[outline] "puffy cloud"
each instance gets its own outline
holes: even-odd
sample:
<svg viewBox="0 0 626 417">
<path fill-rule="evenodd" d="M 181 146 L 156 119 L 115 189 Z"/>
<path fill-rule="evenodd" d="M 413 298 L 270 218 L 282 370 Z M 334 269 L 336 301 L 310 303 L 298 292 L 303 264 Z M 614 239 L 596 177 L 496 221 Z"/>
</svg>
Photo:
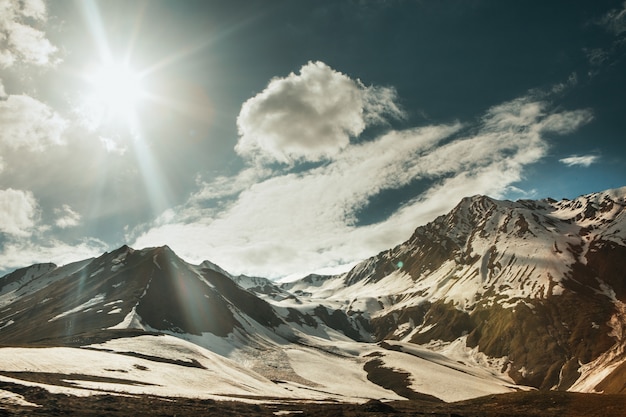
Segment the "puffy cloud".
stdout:
<svg viewBox="0 0 626 417">
<path fill-rule="evenodd" d="M 210 259 L 233 273 L 258 274 L 271 277 L 285 276 L 353 262 L 398 244 L 409 237 L 414 228 L 451 209 L 464 195 L 485 194 L 500 198 L 521 178 L 525 167 L 545 157 L 549 148 L 545 134 L 566 134 L 590 120 L 592 116 L 587 110 L 552 112 L 546 102 L 527 96 L 490 108 L 476 125 L 464 125 L 457 123 L 394 131 L 370 141 L 348 145 L 326 164 L 297 173 L 276 171 L 255 178 L 253 167 L 230 179 L 221 176 L 213 182 L 204 184 L 202 189 L 183 206 L 174 210 L 147 229 L 143 229 L 128 237 L 138 247 L 167 244 L 192 263 Z M 402 206 L 375 223 L 360 222 L 370 203 L 385 190 L 400 190 L 419 181 L 424 184 L 423 192 L 407 197 Z M 220 208 L 202 206 L 203 199 L 222 195 L 229 198 Z M 224 187 L 229 192 L 219 194 Z"/>
<path fill-rule="evenodd" d="M 576 166 L 588 167 L 599 160 L 599 156 L 595 155 L 583 155 L 585 156 L 572 155 L 572 156 L 560 159 L 559 158 L 559 162 L 571 167 Z"/>
<path fill-rule="evenodd" d="M 0 190 L 0 232 L 13 236 L 29 236 L 37 222 L 39 214 L 37 202 L 32 193 L 28 191 L 17 190 L 9 188 L 5 190 Z"/>
<path fill-rule="evenodd" d="M 41 0 L 0 0 L 0 67 L 9 67 L 18 62 L 43 66 L 54 64 L 53 56 L 58 50 L 46 37 L 44 32 L 32 26 L 31 23 L 42 23 L 46 21 L 47 16 L 45 3 Z"/>
<path fill-rule="evenodd" d="M 46 20 L 47 18 L 46 3 L 42 0 L 22 0 L 20 3 L 21 7 L 21 11 L 24 16 L 32 18 L 38 20 Z"/>
<path fill-rule="evenodd" d="M 80 224 L 81 215 L 73 210 L 69 205 L 65 204 L 60 208 L 54 209 L 55 215 L 59 216 L 55 222 L 56 226 L 60 228 L 67 228 L 76 226 Z"/>
<path fill-rule="evenodd" d="M 287 163 L 300 160 L 317 161 L 330 158 L 348 146 L 351 137 L 358 136 L 370 123 L 380 123 L 386 115 L 400 118 L 403 114 L 395 103 L 396 94 L 393 89 L 381 87 L 365 87 L 362 83 L 334 70 L 322 62 L 310 62 L 301 68 L 298 75 L 291 73 L 287 77 L 273 79 L 265 90 L 243 104 L 237 122 L 240 138 L 235 149 L 240 155 L 254 159 L 267 159 Z"/>
<path fill-rule="evenodd" d="M 2 128 L 0 132 L 0 142 L 12 148 L 25 148 L 40 151 L 52 144 L 59 144 L 63 143 L 62 135 L 69 123 L 50 107 L 43 103 L 29 96 L 23 95 L 11 95 L 5 100 L 0 102 L 0 124 Z"/>
</svg>

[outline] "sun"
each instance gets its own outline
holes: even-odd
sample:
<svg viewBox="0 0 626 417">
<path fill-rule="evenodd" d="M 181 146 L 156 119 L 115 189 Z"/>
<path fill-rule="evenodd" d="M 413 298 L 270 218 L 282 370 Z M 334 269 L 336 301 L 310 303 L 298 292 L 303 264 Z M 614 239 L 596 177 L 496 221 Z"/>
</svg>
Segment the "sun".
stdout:
<svg viewBox="0 0 626 417">
<path fill-rule="evenodd" d="M 142 74 L 125 63 L 117 63 L 113 62 L 93 67 L 86 71 L 84 77 L 87 83 L 87 88 L 83 104 L 89 124 L 94 128 L 101 127 L 105 125 L 119 125 L 131 121 L 136 118 L 141 105 L 146 96 Z"/>
<path fill-rule="evenodd" d="M 126 64 L 111 64 L 99 67 L 91 77 L 90 81 L 93 87 L 93 94 L 94 98 L 110 109 L 121 108 L 134 108 L 138 103 L 142 95 L 142 80 L 138 73 Z"/>
</svg>

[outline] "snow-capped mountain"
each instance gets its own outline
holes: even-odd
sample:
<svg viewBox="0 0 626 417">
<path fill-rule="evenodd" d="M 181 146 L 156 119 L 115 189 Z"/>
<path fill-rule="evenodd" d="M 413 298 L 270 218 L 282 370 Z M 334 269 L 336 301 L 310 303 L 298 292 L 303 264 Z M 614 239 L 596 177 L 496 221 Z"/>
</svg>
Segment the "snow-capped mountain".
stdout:
<svg viewBox="0 0 626 417">
<path fill-rule="evenodd" d="M 408 241 L 363 262 L 343 276 L 331 279 L 291 283 L 288 287 L 313 298 L 348 304 L 350 309 L 367 312 L 375 340 L 392 339 L 435 347 L 459 341 L 493 358 L 502 358 L 507 373 L 518 383 L 545 389 L 554 388 L 562 389 L 586 387 L 593 367 L 581 365 L 597 362 L 616 364 L 623 362 L 626 286 L 626 187 L 579 197 L 575 200 L 498 201 L 482 196 L 464 198 L 452 211 L 417 229 Z M 624 379 L 624 367 L 615 371 Z"/>
<path fill-rule="evenodd" d="M 41 383 L 33 374 L 84 375 L 62 389 L 91 389 L 160 394 L 169 390 L 180 395 L 358 399 L 371 398 L 403 398 L 426 394 L 448 401 L 513 390 L 526 386 L 544 389 L 625 392 L 626 374 L 626 187 L 580 197 L 575 200 L 499 201 L 483 196 L 465 198 L 450 212 L 417 229 L 408 241 L 362 262 L 347 273 L 336 276 L 312 275 L 284 285 L 260 277 L 234 276 L 209 261 L 194 266 L 182 260 L 168 247 L 135 250 L 125 246 L 99 257 L 59 267 L 52 264 L 33 265 L 0 278 L 0 347 L 0 378 L 16 378 L 31 384 Z M 166 378 L 178 372 L 186 372 L 184 379 Z M 124 365 L 120 369 L 109 366 L 112 360 Z M 70 366 L 67 355 L 78 358 Z M 21 372 L 31 371 L 25 381 Z"/>
</svg>

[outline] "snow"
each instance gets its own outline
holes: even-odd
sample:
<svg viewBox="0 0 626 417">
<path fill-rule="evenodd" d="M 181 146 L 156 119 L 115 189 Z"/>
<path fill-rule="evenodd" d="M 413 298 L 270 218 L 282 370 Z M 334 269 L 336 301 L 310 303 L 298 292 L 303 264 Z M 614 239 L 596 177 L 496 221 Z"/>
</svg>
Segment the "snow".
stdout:
<svg viewBox="0 0 626 417">
<path fill-rule="evenodd" d="M 68 276 L 80 271 L 91 263 L 92 259 L 86 260 L 77 262 L 66 265 L 62 267 L 57 267 L 53 264 L 42 264 L 29 267 L 24 276 L 19 280 L 9 284 L 5 285 L 0 288 L 0 309 L 19 298 L 30 295 Z"/>
<path fill-rule="evenodd" d="M 76 307 L 72 309 L 62 313 L 48 320 L 50 322 L 54 321 L 72 314 L 89 309 L 89 308 L 99 304 L 105 299 L 106 294 L 101 293 L 97 295 L 91 299 Z"/>
<path fill-rule="evenodd" d="M 296 373 L 302 377 L 314 383 L 316 390 L 352 398 L 377 398 L 383 400 L 395 400 L 404 398 L 371 382 L 367 378 L 367 374 L 363 369 L 363 365 L 356 362 L 365 362 L 360 358 L 340 357 L 319 351 L 299 348 L 297 349 L 286 349 L 285 352 L 289 358 L 289 362 Z"/>
<path fill-rule="evenodd" d="M 104 271 L 104 267 L 100 267 L 100 268 L 91 274 L 90 273 L 90 278 L 92 278 L 97 275 L 103 272 Z"/>
<path fill-rule="evenodd" d="M 107 328 L 110 329 L 136 329 L 145 330 L 144 326 L 143 326 L 141 317 L 136 313 L 136 306 L 131 309 L 131 310 L 124 318 L 121 322 L 114 326 Z"/>
<path fill-rule="evenodd" d="M 386 367 L 409 373 L 411 380 L 411 388 L 416 391 L 434 396 L 448 402 L 460 401 L 481 396 L 497 393 L 503 393 L 515 391 L 513 383 L 487 374 L 482 368 L 475 368 L 461 364 L 443 356 L 425 349 L 420 350 L 415 348 L 406 353 L 393 351 L 385 351 L 384 356 L 380 358 Z"/>
<path fill-rule="evenodd" d="M 152 257 L 153 263 L 158 269 L 162 269 L 160 265 L 157 260 L 158 254 L 154 254 L 153 259 Z"/>
<path fill-rule="evenodd" d="M 34 407 L 41 407 L 40 405 L 27 401 L 23 396 L 12 392 L 0 389 L 0 404 L 10 404 L 19 406 Z"/>
<path fill-rule="evenodd" d="M 0 325 L 0 330 L 1 330 L 15 323 L 13 320 L 8 320 L 8 321 L 1 326 Z"/>
<path fill-rule="evenodd" d="M 121 393 L 158 395 L 163 396 L 200 397 L 211 398 L 236 395 L 247 396 L 267 395 L 281 397 L 290 397 L 289 392 L 273 383 L 225 358 L 173 337 L 161 336 L 170 339 L 161 345 L 159 352 L 141 349 L 147 345 L 140 340 L 137 346 L 131 348 L 132 352 L 144 354 L 156 353 L 156 357 L 165 358 L 172 357 L 177 353 L 181 355 L 177 359 L 194 360 L 207 369 L 197 368 L 141 358 L 119 353 L 66 347 L 48 348 L 0 348 L 1 367 L 4 371 L 11 372 L 23 371 L 68 374 L 74 375 L 73 382 L 77 389 L 100 390 Z M 84 375 L 119 379 L 119 382 L 95 382 L 82 380 L 79 375 Z M 139 384 L 126 381 L 137 381 Z"/>
</svg>

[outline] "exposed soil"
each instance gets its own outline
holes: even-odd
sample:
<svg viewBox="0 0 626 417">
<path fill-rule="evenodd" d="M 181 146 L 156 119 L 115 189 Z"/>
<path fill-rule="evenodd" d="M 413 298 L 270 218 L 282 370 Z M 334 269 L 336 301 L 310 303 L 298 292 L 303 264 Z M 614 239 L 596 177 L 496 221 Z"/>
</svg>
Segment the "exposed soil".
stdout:
<svg viewBox="0 0 626 417">
<path fill-rule="evenodd" d="M 268 399 L 263 404 L 251 404 L 238 401 L 216 401 L 203 399 L 169 398 L 150 396 L 127 396 L 97 395 L 82 397 L 50 393 L 42 388 L 26 386 L 0 381 L 0 390 L 9 391 L 23 396 L 26 401 L 40 405 L 40 407 L 22 406 L 0 402 L 0 416 L 105 416 L 109 417 L 134 416 L 263 416 L 290 415 L 298 417 L 317 416 L 367 416 L 371 417 L 382 416 L 481 417 L 528 416 L 557 417 L 623 417 L 626 412 L 626 395 L 585 394 L 561 392 L 523 392 L 495 395 L 454 403 L 421 400 L 399 401 L 385 403 L 375 400 L 362 404 L 352 404 L 332 402 L 286 401 Z"/>
</svg>

